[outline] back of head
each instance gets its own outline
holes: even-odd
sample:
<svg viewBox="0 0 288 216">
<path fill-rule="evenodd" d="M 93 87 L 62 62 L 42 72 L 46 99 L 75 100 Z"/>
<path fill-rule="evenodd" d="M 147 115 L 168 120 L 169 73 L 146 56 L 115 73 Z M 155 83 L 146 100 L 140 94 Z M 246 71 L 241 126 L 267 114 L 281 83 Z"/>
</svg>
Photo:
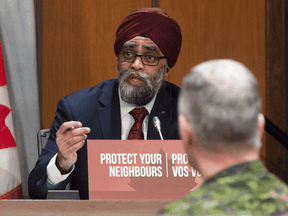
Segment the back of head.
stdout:
<svg viewBox="0 0 288 216">
<path fill-rule="evenodd" d="M 190 123 L 196 137 L 201 143 L 204 148 L 211 149 L 215 148 L 215 142 L 237 147 L 237 144 L 248 144 L 258 148 L 261 147 L 261 141 L 258 132 L 258 114 L 261 113 L 261 98 L 257 80 L 250 70 L 242 64 L 232 60 L 212 60 L 200 64 L 192 68 L 189 74 L 184 78 L 178 106 L 180 114 L 184 114 Z"/>
</svg>

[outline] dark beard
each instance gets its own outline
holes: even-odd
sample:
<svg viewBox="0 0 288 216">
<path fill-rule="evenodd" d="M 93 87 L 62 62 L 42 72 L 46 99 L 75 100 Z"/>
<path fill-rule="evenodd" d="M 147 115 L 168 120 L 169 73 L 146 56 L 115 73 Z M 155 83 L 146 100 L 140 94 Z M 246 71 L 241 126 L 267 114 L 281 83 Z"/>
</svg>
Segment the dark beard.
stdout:
<svg viewBox="0 0 288 216">
<path fill-rule="evenodd" d="M 145 73 L 139 72 L 134 71 L 136 70 L 130 69 L 124 71 L 123 72 L 118 63 L 117 65 L 119 77 L 118 82 L 119 82 L 120 92 L 121 99 L 126 102 L 138 106 L 143 106 L 149 103 L 152 99 L 157 93 L 161 87 L 163 80 L 165 71 L 164 68 L 160 69 L 156 77 L 151 77 Z M 144 80 L 146 85 L 142 87 L 143 86 L 134 86 L 127 83 L 126 80 L 131 74 L 136 74 Z"/>
</svg>

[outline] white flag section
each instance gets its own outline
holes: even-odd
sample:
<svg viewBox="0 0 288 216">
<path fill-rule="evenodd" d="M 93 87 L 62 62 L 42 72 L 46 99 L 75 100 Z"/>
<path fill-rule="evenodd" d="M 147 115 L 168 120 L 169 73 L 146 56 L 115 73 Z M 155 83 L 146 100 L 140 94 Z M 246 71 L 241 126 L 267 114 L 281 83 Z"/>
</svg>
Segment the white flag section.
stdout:
<svg viewBox="0 0 288 216">
<path fill-rule="evenodd" d="M 12 114 L 8 94 L 3 61 L 1 46 L 0 42 L 0 199 L 23 199 L 23 194 L 21 180 L 20 170 L 18 157 L 17 146 L 16 146 L 14 130 L 12 119 Z"/>
</svg>

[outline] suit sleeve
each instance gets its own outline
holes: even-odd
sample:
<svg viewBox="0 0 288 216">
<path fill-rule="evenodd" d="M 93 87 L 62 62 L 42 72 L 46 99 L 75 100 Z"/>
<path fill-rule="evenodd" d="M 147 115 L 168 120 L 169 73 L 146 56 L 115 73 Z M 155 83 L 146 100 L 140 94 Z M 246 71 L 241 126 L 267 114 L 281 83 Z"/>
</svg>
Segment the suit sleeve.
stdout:
<svg viewBox="0 0 288 216">
<path fill-rule="evenodd" d="M 45 147 L 42 151 L 36 164 L 33 170 L 30 172 L 28 180 L 28 187 L 29 195 L 31 199 L 46 199 L 47 194 L 48 190 L 47 185 L 47 174 L 46 170 L 49 163 L 51 159 L 58 151 L 58 147 L 56 143 L 56 133 L 61 125 L 65 122 L 73 120 L 71 112 L 65 98 L 62 98 L 59 102 L 55 113 L 56 115 L 51 125 L 50 131 L 50 135 Z M 71 177 L 70 175 L 66 180 L 59 184 L 55 189 L 64 190 Z"/>
</svg>

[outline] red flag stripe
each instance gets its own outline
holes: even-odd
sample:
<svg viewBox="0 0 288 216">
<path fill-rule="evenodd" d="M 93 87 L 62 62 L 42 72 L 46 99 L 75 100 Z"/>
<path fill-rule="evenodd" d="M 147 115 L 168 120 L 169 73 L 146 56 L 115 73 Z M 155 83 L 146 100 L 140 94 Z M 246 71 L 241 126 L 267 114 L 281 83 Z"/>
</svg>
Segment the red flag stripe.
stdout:
<svg viewBox="0 0 288 216">
<path fill-rule="evenodd" d="M 5 75 L 4 64 L 2 52 L 1 42 L 0 44 L 0 86 L 3 86 L 7 84 L 6 81 Z"/>
</svg>

